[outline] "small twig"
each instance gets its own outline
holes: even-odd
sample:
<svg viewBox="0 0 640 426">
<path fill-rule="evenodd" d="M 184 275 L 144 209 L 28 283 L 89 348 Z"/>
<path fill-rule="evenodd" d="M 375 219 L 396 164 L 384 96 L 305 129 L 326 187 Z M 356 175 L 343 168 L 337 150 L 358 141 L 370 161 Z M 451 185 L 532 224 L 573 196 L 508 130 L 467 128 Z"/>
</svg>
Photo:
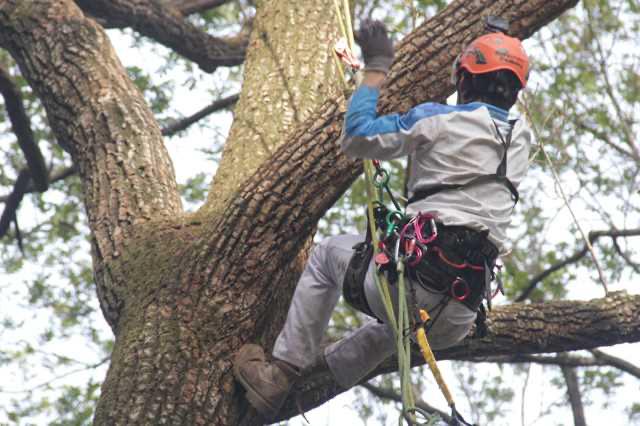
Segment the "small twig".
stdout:
<svg viewBox="0 0 640 426">
<path fill-rule="evenodd" d="M 577 375 L 574 367 L 565 366 L 561 366 L 561 370 L 567 386 L 567 391 L 573 415 L 575 426 L 586 426 L 583 403 Z M 566 354 L 558 354 L 557 357 L 560 358 L 567 356 Z"/>
<path fill-rule="evenodd" d="M 559 192 L 572 217 L 574 222 L 578 229 L 590 253 L 599 275 L 600 280 L 604 288 L 605 295 L 609 294 L 607 282 L 605 278 L 604 273 L 598 261 L 594 250 L 586 234 L 576 216 L 562 187 L 561 181 L 553 163 L 550 157 L 544 148 L 544 143 L 536 125 L 531 119 L 531 114 L 526 102 L 521 102 L 523 108 L 532 125 L 531 127 L 537 140 L 541 147 L 541 150 L 552 172 L 553 177 L 556 182 L 557 189 Z"/>
<path fill-rule="evenodd" d="M 63 180 L 75 174 L 77 170 L 75 166 L 71 166 L 61 169 L 57 170 L 50 174 L 48 181 L 51 184 L 55 183 L 61 180 Z M 38 192 L 34 186 L 33 183 L 30 179 L 25 190 L 25 194 L 34 192 Z M 4 196 L 0 196 L 0 203 L 6 203 L 11 195 L 6 195 Z M 15 185 L 13 190 L 15 192 Z"/>
<path fill-rule="evenodd" d="M 383 388 L 373 385 L 368 382 L 364 382 L 360 386 L 366 389 L 374 395 L 380 398 L 391 400 L 397 402 L 402 402 L 402 397 L 396 392 L 390 389 Z M 446 413 L 431 405 L 421 399 L 420 399 L 415 402 L 416 407 L 425 411 L 431 414 L 436 414 L 441 417 L 444 421 L 448 423 L 451 421 L 451 417 Z"/>
<path fill-rule="evenodd" d="M 640 379 L 640 367 L 637 366 L 627 361 L 603 352 L 597 349 L 594 349 L 590 351 L 595 358 L 609 365 L 619 369 Z"/>
<path fill-rule="evenodd" d="M 587 6 L 585 9 L 588 15 L 587 24 L 596 46 L 599 57 L 596 61 L 598 63 L 603 80 L 605 84 L 605 90 L 620 122 L 620 126 L 625 136 L 626 141 L 633 153 L 633 158 L 640 162 L 640 151 L 634 142 L 633 132 L 628 123 L 629 119 L 626 117 L 618 100 L 614 93 L 613 87 L 609 78 L 609 68 L 606 61 L 606 57 L 598 36 L 598 32 L 594 30 L 593 26 L 594 18 L 590 9 Z"/>
<path fill-rule="evenodd" d="M 543 365 L 574 367 L 613 367 L 633 376 L 640 379 L 640 367 L 637 366 L 627 361 L 605 353 L 597 349 L 590 350 L 593 357 L 589 357 L 574 355 L 569 355 L 562 357 L 543 355 L 520 354 L 500 356 L 493 356 L 478 358 L 473 358 L 468 361 L 479 363 L 483 362 L 490 363 L 497 363 L 518 364 L 527 363 Z"/>
<path fill-rule="evenodd" d="M 581 249 L 569 257 L 553 265 L 532 278 L 525 289 L 515 300 L 517 302 L 522 302 L 528 298 L 533 290 L 536 288 L 537 284 L 555 272 L 569 265 L 577 262 L 588 253 L 588 248 L 586 245 Z M 630 229 L 618 230 L 614 229 L 610 230 L 594 231 L 590 232 L 588 236 L 588 241 L 592 243 L 602 237 L 610 237 L 615 240 L 616 238 L 623 237 L 640 236 L 640 228 L 635 229 Z"/>
<path fill-rule="evenodd" d="M 171 136 L 180 131 L 184 130 L 201 119 L 215 112 L 232 107 L 239 100 L 239 94 L 235 94 L 230 96 L 216 100 L 213 103 L 190 116 L 177 121 L 169 125 L 162 129 L 162 134 L 165 136 Z"/>
<path fill-rule="evenodd" d="M 31 178 L 30 173 L 28 169 L 23 169 L 19 174 L 11 194 L 9 195 L 5 204 L 5 208 L 0 218 L 0 238 L 6 234 L 10 225 L 15 218 L 17 210 L 25 193 L 26 188 Z"/>
<path fill-rule="evenodd" d="M 630 266 L 636 273 L 640 274 L 640 265 L 639 265 L 632 260 L 622 249 L 619 244 L 617 240 L 617 238 L 613 238 L 613 244 L 616 251 L 626 262 L 628 266 Z"/>
<path fill-rule="evenodd" d="M 531 373 L 531 364 L 529 364 L 527 368 L 525 379 L 522 389 L 521 396 L 521 405 L 520 409 L 521 413 L 521 426 L 526 426 L 525 419 L 525 407 L 526 393 Z"/>
<path fill-rule="evenodd" d="M 74 374 L 85 371 L 89 370 L 94 369 L 104 364 L 110 360 L 110 355 L 98 362 L 81 368 L 72 370 L 57 376 L 51 379 L 29 388 L 20 390 L 0 390 L 0 393 L 13 394 L 28 393 L 41 388 L 48 386 L 55 381 L 59 380 Z"/>
</svg>

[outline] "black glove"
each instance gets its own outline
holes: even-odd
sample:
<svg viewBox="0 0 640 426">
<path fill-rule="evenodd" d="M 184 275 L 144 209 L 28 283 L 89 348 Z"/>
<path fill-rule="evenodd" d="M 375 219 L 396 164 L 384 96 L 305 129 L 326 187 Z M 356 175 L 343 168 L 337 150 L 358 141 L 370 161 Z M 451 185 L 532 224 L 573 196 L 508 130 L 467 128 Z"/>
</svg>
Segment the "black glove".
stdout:
<svg viewBox="0 0 640 426">
<path fill-rule="evenodd" d="M 361 48 L 365 64 L 364 71 L 380 71 L 387 74 L 394 59 L 394 51 L 393 44 L 387 33 L 387 30 L 383 22 L 376 20 L 367 20 L 362 20 L 360 28 L 355 34 L 355 40 Z"/>
</svg>

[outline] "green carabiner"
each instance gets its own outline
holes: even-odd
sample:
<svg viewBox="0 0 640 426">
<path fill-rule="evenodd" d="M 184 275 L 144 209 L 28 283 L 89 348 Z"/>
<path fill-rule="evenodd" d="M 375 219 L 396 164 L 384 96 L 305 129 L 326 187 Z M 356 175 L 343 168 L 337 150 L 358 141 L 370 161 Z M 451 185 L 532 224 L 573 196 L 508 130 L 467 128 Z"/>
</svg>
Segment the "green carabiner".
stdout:
<svg viewBox="0 0 640 426">
<path fill-rule="evenodd" d="M 392 235 L 394 231 L 398 229 L 398 225 L 403 221 L 404 215 L 399 211 L 390 210 L 387 214 L 386 219 L 386 238 Z"/>
<path fill-rule="evenodd" d="M 378 188 L 382 188 L 386 186 L 387 186 L 388 183 L 390 178 L 388 173 L 385 169 L 379 168 L 374 176 L 373 181 L 374 185 Z"/>
</svg>

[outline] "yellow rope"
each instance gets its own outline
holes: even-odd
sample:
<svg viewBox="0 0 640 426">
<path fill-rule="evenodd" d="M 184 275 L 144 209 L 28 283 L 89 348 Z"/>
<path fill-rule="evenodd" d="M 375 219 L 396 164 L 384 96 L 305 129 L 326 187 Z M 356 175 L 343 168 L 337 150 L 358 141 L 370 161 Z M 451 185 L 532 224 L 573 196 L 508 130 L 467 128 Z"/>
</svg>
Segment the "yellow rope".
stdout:
<svg viewBox="0 0 640 426">
<path fill-rule="evenodd" d="M 454 402 L 453 398 L 443 378 L 432 350 L 428 342 L 424 326 L 420 326 L 416 333 L 417 342 L 421 350 L 421 352 L 442 392 L 449 406 L 453 406 Z M 422 309 L 420 311 L 421 320 L 424 322 L 428 321 L 429 316 L 426 310 Z"/>
</svg>

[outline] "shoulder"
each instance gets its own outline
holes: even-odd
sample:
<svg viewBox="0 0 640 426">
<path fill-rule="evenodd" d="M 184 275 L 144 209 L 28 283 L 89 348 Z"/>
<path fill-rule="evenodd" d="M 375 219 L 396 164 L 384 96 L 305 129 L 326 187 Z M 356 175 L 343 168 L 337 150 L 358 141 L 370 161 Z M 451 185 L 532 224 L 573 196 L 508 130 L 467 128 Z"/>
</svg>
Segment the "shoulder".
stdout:
<svg viewBox="0 0 640 426">
<path fill-rule="evenodd" d="M 448 105 L 428 102 L 426 103 L 420 104 L 413 108 L 403 116 L 403 122 L 407 127 L 411 127 L 419 121 L 426 119 L 437 119 L 444 118 L 452 114 L 469 113 L 482 109 L 484 107 L 490 107 L 489 105 L 483 104 L 478 102 L 474 103 L 458 105 Z"/>
<path fill-rule="evenodd" d="M 519 139 L 523 141 L 526 145 L 533 145 L 535 142 L 535 137 L 532 129 L 528 122 L 524 118 L 520 118 L 516 123 L 514 130 L 514 136 Z"/>
</svg>

